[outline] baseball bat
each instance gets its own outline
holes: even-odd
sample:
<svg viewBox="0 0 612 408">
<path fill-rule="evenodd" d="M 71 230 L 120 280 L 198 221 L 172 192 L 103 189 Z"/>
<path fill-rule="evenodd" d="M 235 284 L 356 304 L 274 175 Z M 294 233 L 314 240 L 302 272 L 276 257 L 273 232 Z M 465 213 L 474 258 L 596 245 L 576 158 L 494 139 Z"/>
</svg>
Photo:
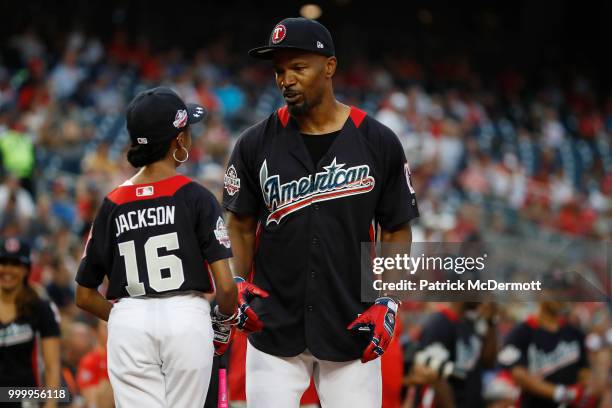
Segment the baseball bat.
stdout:
<svg viewBox="0 0 612 408">
<path fill-rule="evenodd" d="M 227 378 L 226 364 L 224 356 L 219 357 L 219 363 L 218 376 L 219 380 L 218 385 L 219 383 L 218 390 L 218 408 L 228 408 Z"/>
</svg>

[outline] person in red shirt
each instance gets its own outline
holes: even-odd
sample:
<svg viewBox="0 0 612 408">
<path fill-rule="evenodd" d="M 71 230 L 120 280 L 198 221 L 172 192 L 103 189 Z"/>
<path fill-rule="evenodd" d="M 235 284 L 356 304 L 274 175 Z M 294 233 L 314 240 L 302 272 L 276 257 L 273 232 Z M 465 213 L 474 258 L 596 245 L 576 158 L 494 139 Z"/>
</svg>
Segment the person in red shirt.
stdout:
<svg viewBox="0 0 612 408">
<path fill-rule="evenodd" d="M 104 408 L 107 407 L 114 407 L 114 402 L 112 389 L 109 380 L 107 368 L 106 349 L 107 336 L 108 332 L 106 322 L 101 320 L 97 320 L 96 335 L 97 343 L 96 347 L 82 358 L 79 363 L 77 375 L 77 382 L 82 395 L 85 399 L 88 407 Z"/>
<path fill-rule="evenodd" d="M 382 408 L 400 408 L 402 403 L 402 391 L 404 372 L 404 353 L 399 340 L 403 329 L 402 327 L 401 320 L 397 320 L 396 332 L 391 341 L 386 351 L 381 358 L 382 382 L 383 391 L 382 396 Z"/>
</svg>

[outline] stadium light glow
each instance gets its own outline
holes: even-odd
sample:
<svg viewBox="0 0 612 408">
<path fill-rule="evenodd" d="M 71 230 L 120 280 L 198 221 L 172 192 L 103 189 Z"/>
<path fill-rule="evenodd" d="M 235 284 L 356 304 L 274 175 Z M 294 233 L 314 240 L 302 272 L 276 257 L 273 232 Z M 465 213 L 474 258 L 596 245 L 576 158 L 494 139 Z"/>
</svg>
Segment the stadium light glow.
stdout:
<svg viewBox="0 0 612 408">
<path fill-rule="evenodd" d="M 300 9 L 300 15 L 305 18 L 314 20 L 319 18 L 322 14 L 322 10 L 320 6 L 315 4 L 304 4 Z"/>
</svg>

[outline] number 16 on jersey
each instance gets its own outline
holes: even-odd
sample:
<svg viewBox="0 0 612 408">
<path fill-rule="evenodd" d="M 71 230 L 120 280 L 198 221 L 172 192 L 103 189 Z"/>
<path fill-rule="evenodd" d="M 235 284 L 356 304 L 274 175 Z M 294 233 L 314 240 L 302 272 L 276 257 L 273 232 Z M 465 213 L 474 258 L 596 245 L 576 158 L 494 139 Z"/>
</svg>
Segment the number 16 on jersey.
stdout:
<svg viewBox="0 0 612 408">
<path fill-rule="evenodd" d="M 184 275 L 182 261 L 178 256 L 172 254 L 160 256 L 158 250 L 162 248 L 170 251 L 179 249 L 178 233 L 174 232 L 155 236 L 148 238 L 144 245 L 144 252 L 149 286 L 157 292 L 162 292 L 179 289 L 185 280 Z M 146 295 L 145 285 L 140 280 L 137 262 L 135 240 L 118 243 L 120 256 L 124 257 L 127 282 L 126 289 L 129 295 L 133 297 Z M 169 270 L 169 276 L 163 278 L 162 273 L 163 270 Z"/>
</svg>

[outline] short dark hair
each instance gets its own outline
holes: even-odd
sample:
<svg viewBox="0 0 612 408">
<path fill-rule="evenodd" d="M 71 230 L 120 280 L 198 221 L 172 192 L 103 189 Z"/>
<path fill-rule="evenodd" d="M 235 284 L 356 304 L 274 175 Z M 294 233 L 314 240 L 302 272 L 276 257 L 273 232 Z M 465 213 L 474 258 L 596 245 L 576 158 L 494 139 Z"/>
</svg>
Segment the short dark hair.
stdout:
<svg viewBox="0 0 612 408">
<path fill-rule="evenodd" d="M 149 144 L 137 144 L 131 146 L 127 153 L 127 159 L 133 167 L 138 168 L 145 166 L 158 161 L 164 158 L 170 148 L 173 139 L 161 142 Z"/>
</svg>

